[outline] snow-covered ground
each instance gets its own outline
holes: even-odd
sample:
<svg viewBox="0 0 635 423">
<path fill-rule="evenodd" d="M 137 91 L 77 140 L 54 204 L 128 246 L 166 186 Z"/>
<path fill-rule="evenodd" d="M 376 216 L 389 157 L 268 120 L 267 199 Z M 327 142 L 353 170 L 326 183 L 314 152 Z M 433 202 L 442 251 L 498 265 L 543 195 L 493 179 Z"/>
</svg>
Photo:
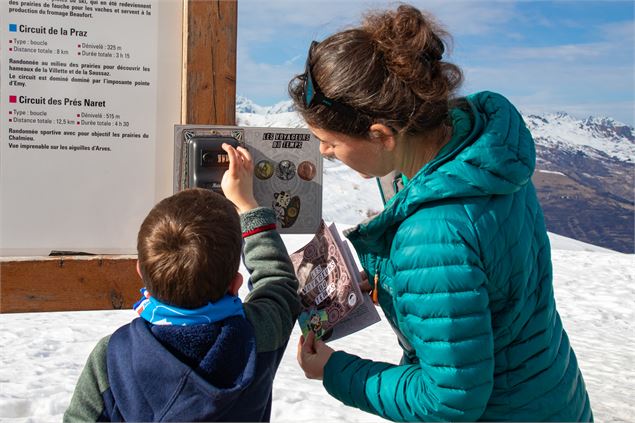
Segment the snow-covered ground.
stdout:
<svg viewBox="0 0 635 423">
<path fill-rule="evenodd" d="M 635 283 L 635 256 L 609 252 L 562 237 L 552 237 L 556 297 L 559 310 L 579 360 L 588 388 L 596 420 L 600 422 L 635 421 L 634 383 L 635 342 L 634 335 Z M 15 314 L 0 314 L 0 422 L 48 422 L 59 421 L 69 401 L 76 381 L 87 357 L 97 340 L 136 317 L 132 310 Z M 319 382 L 305 379 L 295 359 L 299 331 L 296 327 L 275 380 L 272 421 L 340 422 L 345 421 L 374 422 L 382 419 L 345 406 L 328 396 Z M 397 363 L 400 354 L 394 334 L 384 320 L 370 328 L 332 343 L 333 348 L 343 349 L 366 358 Z M 284 237 L 288 251 L 294 251 L 308 241 L 309 235 L 289 235 Z"/>
</svg>

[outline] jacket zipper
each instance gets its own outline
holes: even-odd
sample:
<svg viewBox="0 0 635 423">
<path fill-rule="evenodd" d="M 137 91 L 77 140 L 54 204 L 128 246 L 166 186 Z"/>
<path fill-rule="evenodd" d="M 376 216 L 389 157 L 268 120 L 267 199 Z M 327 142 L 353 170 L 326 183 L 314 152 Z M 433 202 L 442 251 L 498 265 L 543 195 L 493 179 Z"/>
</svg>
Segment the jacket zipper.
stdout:
<svg viewBox="0 0 635 423">
<path fill-rule="evenodd" d="M 378 288 L 379 274 L 375 272 L 374 279 L 374 286 L 371 293 L 371 297 L 374 304 L 377 305 L 379 304 L 378 299 Z"/>
</svg>

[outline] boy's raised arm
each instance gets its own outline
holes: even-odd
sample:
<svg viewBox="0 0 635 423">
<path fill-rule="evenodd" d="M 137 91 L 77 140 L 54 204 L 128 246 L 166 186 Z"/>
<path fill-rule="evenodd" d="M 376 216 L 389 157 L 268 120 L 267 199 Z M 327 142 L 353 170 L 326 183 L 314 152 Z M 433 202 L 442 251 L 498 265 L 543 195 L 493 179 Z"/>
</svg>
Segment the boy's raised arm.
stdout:
<svg viewBox="0 0 635 423">
<path fill-rule="evenodd" d="M 230 161 L 229 169 L 224 174 L 221 186 L 226 197 L 236 205 L 240 213 L 244 244 L 244 263 L 251 275 L 250 282 L 251 291 L 245 300 L 244 308 L 248 319 L 255 327 L 256 332 L 267 334 L 258 338 L 258 351 L 273 351 L 285 345 L 289 337 L 301 307 L 297 292 L 298 284 L 293 267 L 283 242 L 276 228 L 276 219 L 273 210 L 258 206 L 253 194 L 253 164 L 251 156 L 247 150 L 241 147 L 236 149 L 224 143 L 223 148 L 228 154 Z"/>
<path fill-rule="evenodd" d="M 274 350 L 286 344 L 301 308 L 300 300 L 297 293 L 298 283 L 284 244 L 278 232 L 275 228 L 275 215 L 272 209 L 265 208 L 256 208 L 241 215 L 241 224 L 243 229 L 244 245 L 244 263 L 251 275 L 250 280 L 251 291 L 245 300 L 244 306 L 247 317 L 258 330 L 269 334 L 260 341 L 259 350 Z"/>
</svg>

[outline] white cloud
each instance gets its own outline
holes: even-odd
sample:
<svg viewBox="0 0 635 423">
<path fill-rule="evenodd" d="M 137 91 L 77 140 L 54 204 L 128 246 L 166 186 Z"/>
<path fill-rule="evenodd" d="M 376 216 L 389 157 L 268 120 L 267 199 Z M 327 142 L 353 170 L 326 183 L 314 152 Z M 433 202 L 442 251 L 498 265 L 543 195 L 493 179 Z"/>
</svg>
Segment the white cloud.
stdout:
<svg viewBox="0 0 635 423">
<path fill-rule="evenodd" d="M 239 56 L 237 60 L 241 65 L 237 70 L 237 94 L 249 97 L 259 103 L 259 98 L 274 98 L 276 99 L 287 98 L 287 85 L 291 78 L 297 73 L 302 71 L 303 61 L 291 59 L 281 64 L 274 64 L 258 63 L 252 60 L 247 53 L 243 50 L 238 53 Z"/>
<path fill-rule="evenodd" d="M 475 1 L 411 0 L 410 4 L 428 11 L 440 21 L 456 39 L 456 54 L 451 59 L 464 68 L 466 76 L 465 92 L 486 89 L 512 94 L 526 105 L 544 105 L 550 109 L 566 110 L 575 113 L 604 114 L 633 124 L 632 107 L 627 104 L 632 98 L 634 85 L 633 72 L 634 27 L 633 20 L 592 27 L 582 26 L 580 21 L 561 16 L 557 18 L 544 16 L 539 11 L 527 12 L 520 1 Z M 398 3 L 386 1 L 348 0 L 344 1 L 272 0 L 240 0 L 239 4 L 238 65 L 238 92 L 262 104 L 271 104 L 287 98 L 287 84 L 293 75 L 302 71 L 310 39 L 321 39 L 333 32 L 358 23 L 365 10 L 392 8 Z M 544 28 L 547 34 L 555 28 L 573 28 L 594 30 L 596 35 L 593 42 L 578 43 L 570 42 L 548 46 L 535 46 L 521 28 L 527 26 Z M 271 44 L 276 45 L 270 54 L 258 55 L 260 48 L 271 49 Z M 504 44 L 494 40 L 509 41 Z"/>
<path fill-rule="evenodd" d="M 365 10 L 391 8 L 399 3 L 388 1 L 349 0 L 345 1 L 272 0 L 268 1 L 254 0 L 241 0 L 238 4 L 238 92 L 258 100 L 262 98 L 286 98 L 286 84 L 295 73 L 301 71 L 305 57 L 305 50 L 298 54 L 290 45 L 295 41 L 305 39 L 307 47 L 310 39 L 321 39 L 333 32 L 358 23 Z M 487 7 L 487 3 L 468 1 L 415 0 L 410 3 L 430 12 L 453 34 L 480 34 L 498 30 L 514 16 L 514 2 L 494 3 L 496 7 Z M 286 49 L 294 52 L 292 59 L 280 59 L 285 63 L 271 63 L 276 60 L 267 56 L 267 63 L 254 59 L 259 48 L 268 48 L 279 39 L 279 49 Z"/>
<path fill-rule="evenodd" d="M 436 1 L 415 1 L 411 3 L 416 6 L 429 11 L 434 14 L 445 27 L 455 36 L 472 35 L 481 35 L 491 33 L 499 33 L 504 37 L 507 32 L 506 25 L 519 16 L 515 2 L 467 1 L 454 1 L 438 0 Z"/>
<path fill-rule="evenodd" d="M 485 90 L 496 91 L 509 97 L 519 108 L 540 111 L 564 111 L 581 118 L 591 115 L 612 117 L 630 125 L 635 125 L 634 104 L 629 98 L 633 92 L 635 85 L 632 75 L 633 70 L 630 66 L 610 67 L 588 65 L 572 66 L 568 63 L 562 62 L 549 63 L 541 62 L 512 64 L 502 67 L 464 67 L 466 79 L 463 89 L 464 93 Z"/>
<path fill-rule="evenodd" d="M 615 41 L 630 46 L 631 53 L 635 48 L 633 42 L 635 38 L 635 21 L 630 21 L 624 21 L 607 24 L 600 27 L 601 32 L 605 35 L 606 39 Z"/>
<path fill-rule="evenodd" d="M 507 49 L 498 50 L 497 55 L 498 59 L 509 60 L 529 60 L 552 61 L 573 62 L 583 60 L 596 59 L 606 54 L 607 51 L 611 50 L 611 45 L 608 43 L 591 43 L 587 44 L 566 44 L 553 46 L 539 47 L 515 47 Z"/>
<path fill-rule="evenodd" d="M 251 42 L 270 41 L 275 34 L 290 32 L 327 34 L 358 23 L 367 10 L 394 8 L 399 3 L 392 1 L 362 0 L 271 0 L 267 1 L 255 0 L 240 0 L 239 5 L 239 37 Z M 414 0 L 409 3 L 429 12 L 454 34 L 459 35 L 469 34 L 473 35 L 499 31 L 511 20 L 519 16 L 514 2 L 458 1 L 434 0 Z"/>
</svg>

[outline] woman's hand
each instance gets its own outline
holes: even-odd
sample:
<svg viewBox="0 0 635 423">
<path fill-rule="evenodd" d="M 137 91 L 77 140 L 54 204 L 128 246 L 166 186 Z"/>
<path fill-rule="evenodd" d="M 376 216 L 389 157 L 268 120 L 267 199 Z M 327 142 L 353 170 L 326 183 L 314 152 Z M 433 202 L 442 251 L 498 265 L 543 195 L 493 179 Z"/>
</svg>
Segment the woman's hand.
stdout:
<svg viewBox="0 0 635 423">
<path fill-rule="evenodd" d="M 360 278 L 361 282 L 359 286 L 362 293 L 369 294 L 370 294 L 373 289 L 373 286 L 371 286 L 368 276 L 364 270 L 361 270 L 359 274 L 360 274 Z"/>
<path fill-rule="evenodd" d="M 334 350 L 325 344 L 323 341 L 315 339 L 315 332 L 309 331 L 306 338 L 301 336 L 298 344 L 297 355 L 297 359 L 300 366 L 304 371 L 306 377 L 312 379 L 323 380 L 324 368 Z"/>
<path fill-rule="evenodd" d="M 243 147 L 234 148 L 228 144 L 224 143 L 221 148 L 228 154 L 229 160 L 229 168 L 224 174 L 221 183 L 221 188 L 225 197 L 232 201 L 241 214 L 259 206 L 253 194 L 253 174 L 254 168 L 251 154 Z"/>
</svg>

